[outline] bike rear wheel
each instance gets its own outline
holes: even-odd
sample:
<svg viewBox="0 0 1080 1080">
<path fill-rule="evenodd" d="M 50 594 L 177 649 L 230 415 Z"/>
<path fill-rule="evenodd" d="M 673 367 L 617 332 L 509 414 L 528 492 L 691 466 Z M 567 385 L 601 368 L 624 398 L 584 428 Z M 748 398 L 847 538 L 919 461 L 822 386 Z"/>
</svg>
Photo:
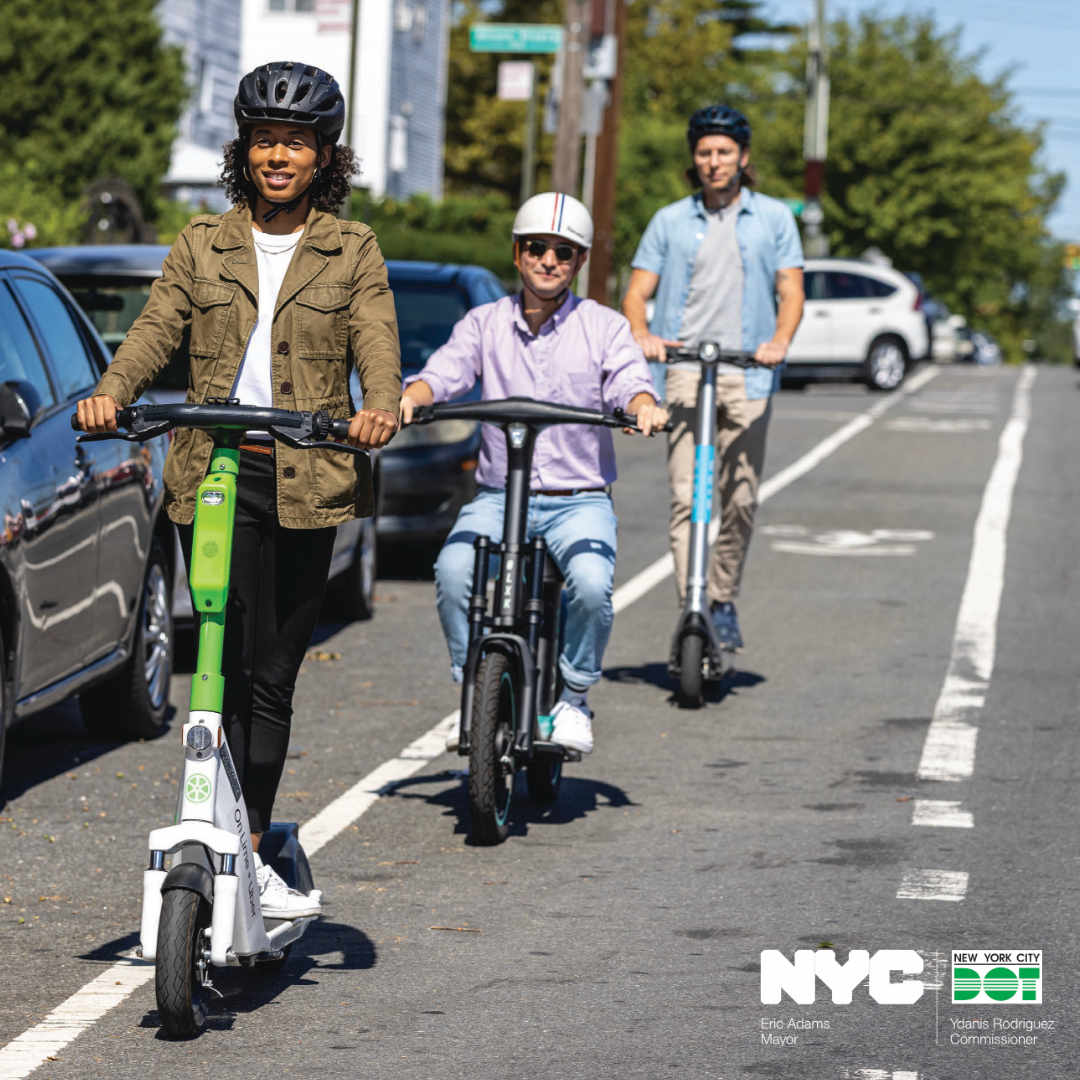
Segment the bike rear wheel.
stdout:
<svg viewBox="0 0 1080 1080">
<path fill-rule="evenodd" d="M 185 1039 L 194 1037 L 205 1027 L 207 1016 L 207 991 L 203 984 L 202 971 L 203 951 L 206 946 L 205 930 L 211 925 L 211 907 L 199 893 L 186 889 L 171 889 L 164 893 L 159 924 L 155 978 L 155 993 L 159 1018 L 164 1029 L 172 1038 Z"/>
<path fill-rule="evenodd" d="M 683 638 L 679 646 L 679 656 L 680 668 L 678 697 L 681 706 L 687 708 L 699 708 L 703 701 L 703 672 L 704 640 L 698 633 L 688 633 Z"/>
<path fill-rule="evenodd" d="M 477 667 L 475 695 L 469 732 L 469 815 L 473 837 L 479 844 L 491 846 L 500 843 L 508 836 L 510 811 L 515 778 L 512 750 L 517 728 L 518 688 L 514 670 L 503 653 L 488 653 Z"/>
</svg>

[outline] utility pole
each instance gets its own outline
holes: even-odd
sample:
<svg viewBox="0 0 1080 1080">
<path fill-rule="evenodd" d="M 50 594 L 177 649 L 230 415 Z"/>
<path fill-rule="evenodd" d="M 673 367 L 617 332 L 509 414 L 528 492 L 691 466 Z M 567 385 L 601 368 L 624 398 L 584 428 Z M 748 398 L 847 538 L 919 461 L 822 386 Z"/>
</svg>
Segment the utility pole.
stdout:
<svg viewBox="0 0 1080 1080">
<path fill-rule="evenodd" d="M 564 43 L 563 84 L 559 107 L 552 178 L 552 186 L 555 191 L 576 196 L 579 190 L 580 174 L 581 126 L 584 92 L 582 73 L 588 27 L 586 19 L 587 0 L 566 0 L 566 10 Z"/>
<path fill-rule="evenodd" d="M 347 145 L 355 150 L 354 138 L 355 130 L 354 121 L 355 105 L 358 96 L 356 83 L 358 67 L 357 56 L 360 44 L 360 28 L 361 0 L 352 0 L 351 5 L 350 38 L 350 48 L 348 86 L 349 99 L 346 105 L 346 120 L 345 141 Z M 339 217 L 349 221 L 352 215 L 352 191 L 351 185 L 339 212 Z"/>
<path fill-rule="evenodd" d="M 807 69 L 807 94 L 804 137 L 805 181 L 804 186 L 806 202 L 802 217 L 806 226 L 805 253 L 808 257 L 822 257 L 828 254 L 828 237 L 822 233 L 823 212 L 821 204 L 827 148 L 829 101 L 828 51 L 825 0 L 816 0 L 816 16 L 809 30 Z"/>
<path fill-rule="evenodd" d="M 609 303 L 609 284 L 612 276 L 618 142 L 620 119 L 627 17 L 626 0 L 607 0 L 607 16 L 606 32 L 614 34 L 617 51 L 616 70 L 610 84 L 610 95 L 596 147 L 592 213 L 594 221 L 594 242 L 588 265 L 588 297 L 602 304 Z"/>
<path fill-rule="evenodd" d="M 539 82 L 535 63 L 530 62 L 531 73 L 531 89 L 527 107 L 526 128 L 523 149 L 520 201 L 521 205 L 532 196 L 535 188 L 537 119 Z"/>
</svg>

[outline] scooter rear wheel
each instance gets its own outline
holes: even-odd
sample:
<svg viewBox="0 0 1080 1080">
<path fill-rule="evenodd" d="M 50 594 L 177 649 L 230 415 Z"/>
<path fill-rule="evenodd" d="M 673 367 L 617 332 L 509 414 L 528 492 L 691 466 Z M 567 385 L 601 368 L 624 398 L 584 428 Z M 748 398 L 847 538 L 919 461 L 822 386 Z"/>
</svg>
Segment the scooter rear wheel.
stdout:
<svg viewBox="0 0 1080 1080">
<path fill-rule="evenodd" d="M 207 992 L 203 985 L 200 962 L 206 944 L 205 931 L 210 925 L 212 912 L 209 904 L 199 893 L 186 889 L 171 889 L 164 893 L 158 932 L 155 990 L 158 1013 L 163 1028 L 172 1038 L 183 1039 L 195 1037 L 205 1026 L 207 1018 Z"/>
<path fill-rule="evenodd" d="M 703 701 L 703 668 L 704 640 L 698 633 L 688 633 L 683 638 L 679 647 L 680 674 L 679 679 L 679 704 L 686 708 L 699 708 Z"/>
<path fill-rule="evenodd" d="M 472 834 L 477 843 L 490 846 L 504 841 L 509 832 L 509 815 L 515 779 L 514 765 L 507 765 L 504 759 L 511 756 L 517 726 L 516 717 L 518 694 L 514 672 L 506 656 L 500 653 L 488 653 L 480 662 L 477 669 L 475 694 L 469 733 L 469 811 Z"/>
</svg>

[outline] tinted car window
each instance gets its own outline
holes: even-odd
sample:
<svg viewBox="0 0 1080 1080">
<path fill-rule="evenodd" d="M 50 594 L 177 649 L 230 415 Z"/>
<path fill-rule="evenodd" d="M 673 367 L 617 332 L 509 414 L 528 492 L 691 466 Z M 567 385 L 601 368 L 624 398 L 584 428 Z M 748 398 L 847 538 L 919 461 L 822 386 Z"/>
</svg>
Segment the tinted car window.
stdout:
<svg viewBox="0 0 1080 1080">
<path fill-rule="evenodd" d="M 889 296 L 896 291 L 895 287 L 862 274 L 837 271 L 825 272 L 827 298 L 834 300 L 871 299 Z"/>
<path fill-rule="evenodd" d="M 810 271 L 805 274 L 804 285 L 806 300 L 821 300 L 826 299 L 824 275 L 821 271 Z"/>
<path fill-rule="evenodd" d="M 48 351 L 60 383 L 58 390 L 64 400 L 96 385 L 99 375 L 88 353 L 86 344 L 66 304 L 50 285 L 38 279 L 15 278 L 15 286 L 29 310 Z"/>
<path fill-rule="evenodd" d="M 408 282 L 395 282 L 392 277 L 389 283 L 394 296 L 401 348 L 402 375 L 414 374 L 420 370 L 434 351 L 448 341 L 455 324 L 465 315 L 468 305 L 466 297 L 457 287 Z"/>
<path fill-rule="evenodd" d="M 140 277 L 77 275 L 60 275 L 64 284 L 99 332 L 113 355 L 148 301 L 153 280 Z M 178 349 L 164 370 L 159 373 L 152 384 L 154 388 L 181 391 L 188 389 L 190 361 L 188 348 L 190 331 L 186 329 Z"/>
<path fill-rule="evenodd" d="M 13 297 L 6 286 L 0 284 L 0 381 L 23 380 L 31 383 L 37 390 L 45 407 L 50 406 L 56 402 L 41 358 L 30 331 Z"/>
</svg>

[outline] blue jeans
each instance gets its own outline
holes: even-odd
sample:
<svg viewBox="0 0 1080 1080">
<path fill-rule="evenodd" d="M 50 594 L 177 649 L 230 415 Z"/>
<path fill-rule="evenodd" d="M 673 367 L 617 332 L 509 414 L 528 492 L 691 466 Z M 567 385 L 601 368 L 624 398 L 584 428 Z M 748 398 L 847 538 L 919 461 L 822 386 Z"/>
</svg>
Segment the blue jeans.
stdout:
<svg viewBox="0 0 1080 1080">
<path fill-rule="evenodd" d="M 601 665 L 613 622 L 612 592 L 617 542 L 617 523 L 610 496 L 604 492 L 588 492 L 570 496 L 532 496 L 529 501 L 528 538 L 542 537 L 565 580 L 567 611 L 563 649 L 559 662 L 564 681 L 582 690 L 600 681 Z M 471 594 L 475 554 L 473 545 L 476 535 L 487 535 L 495 544 L 502 540 L 505 491 L 482 488 L 476 498 L 463 508 L 437 560 L 435 574 L 438 611 L 450 653 L 452 676 L 460 683 L 468 649 L 468 604 Z M 494 556 L 489 564 L 489 576 L 498 572 Z"/>
</svg>

